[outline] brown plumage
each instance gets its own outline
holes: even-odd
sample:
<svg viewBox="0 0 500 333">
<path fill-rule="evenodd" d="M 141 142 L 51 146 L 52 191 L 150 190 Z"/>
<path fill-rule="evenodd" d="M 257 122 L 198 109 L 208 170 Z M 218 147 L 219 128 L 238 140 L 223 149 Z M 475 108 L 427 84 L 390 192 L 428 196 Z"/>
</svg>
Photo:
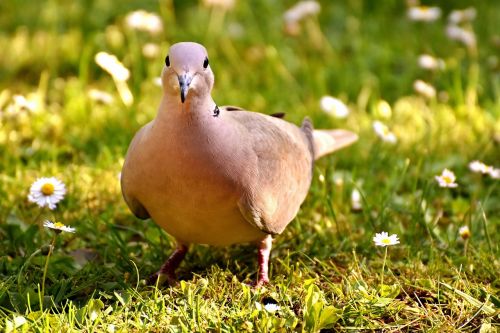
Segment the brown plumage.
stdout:
<svg viewBox="0 0 500 333">
<path fill-rule="evenodd" d="M 163 89 L 164 93 L 156 118 L 141 129 L 131 142 L 122 171 L 122 190 L 125 200 L 135 215 L 141 218 L 151 218 L 178 241 L 178 248 L 153 278 L 167 279 L 172 283 L 175 277 L 174 272 L 187 250 L 187 246 L 192 243 L 215 245 L 226 245 L 248 242 L 260 243 L 259 259 L 260 267 L 257 284 L 267 283 L 267 262 L 271 246 L 271 235 L 279 234 L 296 215 L 307 194 L 311 181 L 313 160 L 355 142 L 357 137 L 354 133 L 344 130 L 314 130 L 309 120 L 305 120 L 300 128 L 280 118 L 243 110 L 237 107 L 217 107 L 210 94 L 214 80 L 205 48 L 197 43 L 180 43 L 172 46 L 162 74 Z"/>
</svg>

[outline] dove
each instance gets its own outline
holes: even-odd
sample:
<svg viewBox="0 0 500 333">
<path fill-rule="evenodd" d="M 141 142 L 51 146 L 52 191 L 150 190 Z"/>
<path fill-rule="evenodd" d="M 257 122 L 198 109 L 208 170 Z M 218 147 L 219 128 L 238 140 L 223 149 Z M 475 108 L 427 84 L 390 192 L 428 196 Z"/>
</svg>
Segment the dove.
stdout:
<svg viewBox="0 0 500 333">
<path fill-rule="evenodd" d="M 357 134 L 347 130 L 315 130 L 307 117 L 299 127 L 282 119 L 280 115 L 271 116 L 232 106 L 218 106 L 210 95 L 215 81 L 205 46 L 192 42 L 180 42 L 170 47 L 161 76 L 163 95 L 155 118 L 140 129 L 130 143 L 121 173 L 121 186 L 124 199 L 131 211 L 140 219 L 150 218 L 176 240 L 176 248 L 159 270 L 148 279 L 151 284 L 176 283 L 175 272 L 187 253 L 190 244 L 202 244 L 221 246 L 243 243 L 255 243 L 258 247 L 258 266 L 256 286 L 269 283 L 268 268 L 273 236 L 280 234 L 296 215 L 308 192 L 312 180 L 314 160 L 356 142 Z"/>
</svg>

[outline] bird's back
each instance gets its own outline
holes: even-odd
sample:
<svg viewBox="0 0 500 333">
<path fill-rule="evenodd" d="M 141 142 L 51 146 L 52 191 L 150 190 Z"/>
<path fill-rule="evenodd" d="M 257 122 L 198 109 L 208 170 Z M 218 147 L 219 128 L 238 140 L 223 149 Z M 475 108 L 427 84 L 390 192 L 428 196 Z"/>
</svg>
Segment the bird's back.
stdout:
<svg viewBox="0 0 500 333">
<path fill-rule="evenodd" d="M 276 234 L 281 233 L 288 223 L 294 218 L 306 196 L 311 182 L 314 157 L 312 138 L 312 127 L 309 121 L 305 120 L 302 128 L 281 119 L 247 111 L 228 112 L 232 121 L 238 126 L 244 128 L 241 132 L 245 133 L 248 143 L 251 147 L 251 153 L 255 160 L 255 170 L 257 174 L 249 180 L 245 187 L 246 192 L 240 203 L 240 209 L 249 222 L 267 233 Z"/>
</svg>

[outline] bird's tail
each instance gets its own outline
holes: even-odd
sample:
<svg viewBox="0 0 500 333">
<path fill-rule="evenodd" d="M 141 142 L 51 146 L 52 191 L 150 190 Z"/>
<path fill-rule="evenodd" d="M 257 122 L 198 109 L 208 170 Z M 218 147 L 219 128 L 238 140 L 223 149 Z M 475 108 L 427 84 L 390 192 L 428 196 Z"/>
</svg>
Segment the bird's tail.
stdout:
<svg viewBox="0 0 500 333">
<path fill-rule="evenodd" d="M 348 146 L 352 144 L 358 140 L 358 135 L 350 131 L 341 129 L 334 130 L 313 130 L 314 155 L 316 160 L 326 155 L 343 148 Z"/>
</svg>

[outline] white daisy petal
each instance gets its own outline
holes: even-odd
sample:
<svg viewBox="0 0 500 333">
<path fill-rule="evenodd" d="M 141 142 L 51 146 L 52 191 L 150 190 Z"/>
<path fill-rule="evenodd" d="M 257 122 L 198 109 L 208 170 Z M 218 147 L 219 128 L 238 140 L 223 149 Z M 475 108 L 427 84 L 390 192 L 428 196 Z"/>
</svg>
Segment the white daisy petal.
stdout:
<svg viewBox="0 0 500 333">
<path fill-rule="evenodd" d="M 76 230 L 75 228 L 67 226 L 62 223 L 58 222 L 54 222 L 47 220 L 45 220 L 43 226 L 53 230 L 57 233 L 64 232 L 74 233 Z"/>
<path fill-rule="evenodd" d="M 413 6 L 408 9 L 407 14 L 409 18 L 413 21 L 418 21 L 431 22 L 436 20 L 440 18 L 441 16 L 441 8 L 437 7 L 417 6 Z"/>
<path fill-rule="evenodd" d="M 128 14 L 125 19 L 126 25 L 130 28 L 136 30 L 148 32 L 154 35 L 159 33 L 163 31 L 163 23 L 161 17 L 155 13 L 147 12 L 143 10 L 138 10 Z"/>
<path fill-rule="evenodd" d="M 471 235 L 471 234 L 470 230 L 468 226 L 463 226 L 459 228 L 459 234 L 462 239 L 468 239 Z"/>
<path fill-rule="evenodd" d="M 383 247 L 388 246 L 395 245 L 400 243 L 397 235 L 395 234 L 389 236 L 387 232 L 382 232 L 380 233 L 376 233 L 376 234 L 373 238 L 373 240 L 376 246 L 381 246 Z"/>
<path fill-rule="evenodd" d="M 377 136 L 385 142 L 391 143 L 393 144 L 397 142 L 397 138 L 394 133 L 390 131 L 388 127 L 386 125 L 379 121 L 374 121 L 372 126 Z"/>
<path fill-rule="evenodd" d="M 31 185 L 29 194 L 28 195 L 28 200 L 36 204 L 41 207 L 47 207 L 52 210 L 56 208 L 56 204 L 61 201 L 66 193 L 66 189 L 64 183 L 54 177 L 43 177 L 38 179 Z"/>
<path fill-rule="evenodd" d="M 349 114 L 350 112 L 347 106 L 340 100 L 331 96 L 323 96 L 320 101 L 320 106 L 321 108 L 324 112 L 337 118 L 346 118 Z"/>
<path fill-rule="evenodd" d="M 276 312 L 276 311 L 280 310 L 280 306 L 276 304 L 272 303 L 269 303 L 264 305 L 264 309 L 269 312 L 272 313 Z"/>
<path fill-rule="evenodd" d="M 441 175 L 435 176 L 435 179 L 438 183 L 440 187 L 450 188 L 454 188 L 458 186 L 456 182 L 456 178 L 455 174 L 451 171 L 447 169 L 444 169 Z"/>
</svg>

